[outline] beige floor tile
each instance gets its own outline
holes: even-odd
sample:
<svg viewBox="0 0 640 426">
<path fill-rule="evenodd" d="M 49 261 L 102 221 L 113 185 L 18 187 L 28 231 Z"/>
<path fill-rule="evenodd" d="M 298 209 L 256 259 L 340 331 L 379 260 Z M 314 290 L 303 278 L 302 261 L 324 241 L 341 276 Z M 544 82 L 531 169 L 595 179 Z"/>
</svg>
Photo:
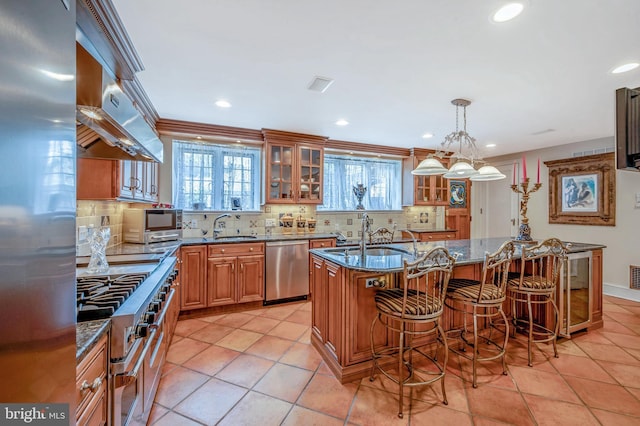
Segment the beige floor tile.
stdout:
<svg viewBox="0 0 640 426">
<path fill-rule="evenodd" d="M 232 409 L 242 398 L 247 393 L 247 389 L 213 378 L 196 390 L 173 409 L 175 412 L 208 425 L 214 425 Z"/>
<path fill-rule="evenodd" d="M 300 338 L 304 332 L 310 328 L 304 325 L 283 321 L 282 322 L 267 333 L 267 334 L 283 338 L 290 340 L 296 340 Z"/>
<path fill-rule="evenodd" d="M 244 351 L 257 341 L 263 336 L 261 333 L 257 333 L 245 330 L 235 329 L 230 333 L 217 341 L 216 345 L 240 352 Z"/>
<path fill-rule="evenodd" d="M 275 361 L 279 360 L 286 351 L 292 346 L 293 342 L 288 340 L 273 336 L 263 336 L 244 351 L 245 353 L 255 355 Z"/>
<path fill-rule="evenodd" d="M 218 424 L 221 426 L 254 425 L 258 426 L 275 425 L 279 425 L 287 415 L 291 408 L 291 404 L 275 398 L 255 392 L 249 392 Z"/>
<path fill-rule="evenodd" d="M 253 390 L 293 403 L 297 400 L 303 390 L 309 382 L 314 372 L 278 363 L 271 368 L 253 388 Z"/>
<path fill-rule="evenodd" d="M 236 358 L 242 353 L 215 345 L 213 345 L 193 357 L 183 364 L 184 367 L 191 369 L 210 376 L 214 375 Z"/>
<path fill-rule="evenodd" d="M 250 355 L 243 354 L 236 358 L 223 369 L 216 374 L 216 378 L 247 388 L 250 388 L 258 382 L 274 364 L 274 362 L 261 358 Z"/>
</svg>

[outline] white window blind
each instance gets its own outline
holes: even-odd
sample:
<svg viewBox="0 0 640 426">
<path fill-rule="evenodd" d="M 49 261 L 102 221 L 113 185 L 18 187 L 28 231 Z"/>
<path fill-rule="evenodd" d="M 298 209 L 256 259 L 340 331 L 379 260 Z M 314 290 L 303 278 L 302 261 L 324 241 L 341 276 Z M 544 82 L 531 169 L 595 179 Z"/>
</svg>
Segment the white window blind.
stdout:
<svg viewBox="0 0 640 426">
<path fill-rule="evenodd" d="M 318 210 L 327 211 L 356 210 L 357 201 L 352 188 L 358 184 L 362 184 L 368 188 L 363 200 L 363 204 L 366 210 L 401 210 L 401 197 L 402 193 L 401 182 L 401 175 L 402 167 L 401 160 L 395 160 L 365 157 L 346 156 L 325 154 L 324 159 L 324 183 L 323 205 L 318 206 Z"/>
<path fill-rule="evenodd" d="M 178 208 L 189 210 L 232 210 L 232 198 L 239 198 L 242 210 L 257 211 L 260 206 L 260 149 L 251 147 L 238 147 L 227 145 L 218 145 L 204 142 L 199 143 L 180 141 L 173 141 L 173 204 Z"/>
</svg>

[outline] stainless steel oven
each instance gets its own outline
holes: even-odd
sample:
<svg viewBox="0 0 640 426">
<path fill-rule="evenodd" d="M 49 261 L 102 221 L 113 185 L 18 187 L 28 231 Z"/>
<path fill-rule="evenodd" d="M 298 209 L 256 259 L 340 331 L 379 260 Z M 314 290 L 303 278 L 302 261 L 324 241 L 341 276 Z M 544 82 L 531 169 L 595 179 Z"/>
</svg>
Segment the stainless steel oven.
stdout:
<svg viewBox="0 0 640 426">
<path fill-rule="evenodd" d="M 132 208 L 123 210 L 123 238 L 124 242 L 147 244 L 168 241 L 177 240 L 182 238 L 182 210 L 178 209 L 138 209 Z"/>
<path fill-rule="evenodd" d="M 161 371 L 165 360 L 174 315 L 166 315 L 173 311 L 177 302 L 176 289 L 173 282 L 177 275 L 176 257 L 163 257 L 159 263 L 126 263 L 127 259 L 121 259 L 122 265 L 111 265 L 106 274 L 99 276 L 88 275 L 85 269 L 78 267 L 78 321 L 97 319 L 92 315 L 99 315 L 103 318 L 111 318 L 111 333 L 109 347 L 109 377 L 112 397 L 110 415 L 110 424 L 115 426 L 136 425 L 146 424 L 160 380 Z M 155 255 L 148 255 L 150 260 Z"/>
</svg>

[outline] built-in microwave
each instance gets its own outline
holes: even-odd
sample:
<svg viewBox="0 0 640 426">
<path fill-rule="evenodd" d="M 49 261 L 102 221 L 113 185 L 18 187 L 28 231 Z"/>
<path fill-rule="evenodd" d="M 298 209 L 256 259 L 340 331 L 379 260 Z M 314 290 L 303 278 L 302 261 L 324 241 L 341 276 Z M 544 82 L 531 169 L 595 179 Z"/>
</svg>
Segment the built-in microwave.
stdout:
<svg viewBox="0 0 640 426">
<path fill-rule="evenodd" d="M 140 209 L 130 208 L 123 211 L 123 225 L 122 233 L 124 242 L 145 244 L 177 240 L 182 238 L 182 210 L 178 209 Z"/>
</svg>

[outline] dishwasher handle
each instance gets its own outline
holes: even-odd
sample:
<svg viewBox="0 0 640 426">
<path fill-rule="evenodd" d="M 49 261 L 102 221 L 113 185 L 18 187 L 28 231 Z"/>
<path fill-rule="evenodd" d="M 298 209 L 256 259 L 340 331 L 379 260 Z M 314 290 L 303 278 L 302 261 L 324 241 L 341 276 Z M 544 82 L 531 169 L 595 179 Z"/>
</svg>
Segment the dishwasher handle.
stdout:
<svg viewBox="0 0 640 426">
<path fill-rule="evenodd" d="M 306 245 L 308 244 L 308 240 L 294 240 L 290 241 L 286 241 L 268 242 L 266 244 L 267 247 L 291 246 L 294 245 Z"/>
</svg>

